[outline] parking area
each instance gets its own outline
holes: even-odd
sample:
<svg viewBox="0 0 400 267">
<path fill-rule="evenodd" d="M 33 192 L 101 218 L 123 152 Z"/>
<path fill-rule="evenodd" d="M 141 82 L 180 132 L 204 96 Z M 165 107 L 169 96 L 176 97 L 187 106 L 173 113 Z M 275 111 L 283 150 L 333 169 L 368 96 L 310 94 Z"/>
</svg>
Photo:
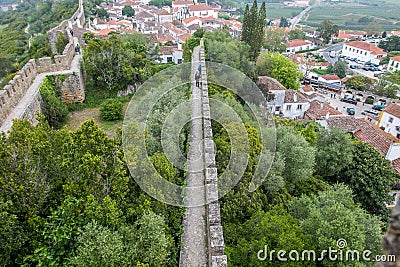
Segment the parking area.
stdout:
<svg viewBox="0 0 400 267">
<path fill-rule="evenodd" d="M 347 108 L 354 108 L 355 112 L 354 118 L 363 118 L 362 112 L 365 110 L 372 110 L 372 105 L 359 102 L 357 105 L 352 104 L 340 101 L 340 95 L 327 91 L 320 91 L 325 97 L 328 103 L 333 107 L 341 112 L 346 115 L 348 115 L 347 110 Z"/>
</svg>

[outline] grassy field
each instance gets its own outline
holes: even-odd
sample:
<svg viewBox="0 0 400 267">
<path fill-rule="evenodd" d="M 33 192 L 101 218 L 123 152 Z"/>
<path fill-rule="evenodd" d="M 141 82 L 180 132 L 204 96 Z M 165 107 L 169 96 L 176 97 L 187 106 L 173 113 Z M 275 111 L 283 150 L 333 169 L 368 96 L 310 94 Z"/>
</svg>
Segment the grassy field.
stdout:
<svg viewBox="0 0 400 267">
<path fill-rule="evenodd" d="M 9 25 L 7 24 L 0 24 L 0 32 L 6 27 Z"/>
<path fill-rule="evenodd" d="M 337 24 L 344 29 L 358 29 L 356 30 L 364 29 L 367 25 L 358 24 L 358 19 L 367 16 L 375 19 L 381 26 L 383 30 L 393 30 L 400 29 L 400 1 L 396 0 L 386 0 L 384 1 L 374 1 L 369 5 L 354 3 L 341 3 L 331 4 L 323 2 L 321 6 L 314 8 L 306 19 L 304 23 L 311 26 L 317 26 L 324 20 L 330 20 Z M 362 3 L 362 0 L 357 2 Z"/>
<path fill-rule="evenodd" d="M 277 19 L 282 17 L 289 18 L 300 13 L 302 10 L 301 8 L 293 7 L 288 7 L 283 4 L 273 3 L 266 3 L 267 13 L 267 18 L 270 19 Z"/>
</svg>

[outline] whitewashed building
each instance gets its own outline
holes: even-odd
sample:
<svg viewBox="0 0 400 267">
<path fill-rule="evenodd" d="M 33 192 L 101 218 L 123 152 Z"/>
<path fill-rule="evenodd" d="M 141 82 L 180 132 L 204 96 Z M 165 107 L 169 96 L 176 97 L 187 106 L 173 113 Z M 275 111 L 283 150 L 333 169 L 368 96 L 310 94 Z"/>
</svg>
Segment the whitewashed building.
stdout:
<svg viewBox="0 0 400 267">
<path fill-rule="evenodd" d="M 351 41 L 353 42 L 344 43 L 342 51 L 342 55 L 345 56 L 352 58 L 356 58 L 362 61 L 366 62 L 370 62 L 375 64 L 379 64 L 379 62 L 387 56 L 387 53 L 385 52 L 380 48 L 372 44 L 366 42 L 360 41 Z"/>
</svg>

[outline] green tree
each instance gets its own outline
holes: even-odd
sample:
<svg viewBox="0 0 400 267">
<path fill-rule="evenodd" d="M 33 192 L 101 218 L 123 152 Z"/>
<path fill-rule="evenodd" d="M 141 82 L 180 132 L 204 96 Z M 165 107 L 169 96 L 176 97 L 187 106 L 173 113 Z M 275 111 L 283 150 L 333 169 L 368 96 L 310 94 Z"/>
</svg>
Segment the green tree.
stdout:
<svg viewBox="0 0 400 267">
<path fill-rule="evenodd" d="M 281 17 L 280 20 L 279 27 L 285 28 L 290 26 L 290 24 L 287 19 L 288 18 Z"/>
<path fill-rule="evenodd" d="M 184 43 L 183 48 L 183 58 L 185 62 L 191 62 L 192 55 L 194 47 L 200 45 L 200 38 L 192 36 Z"/>
<path fill-rule="evenodd" d="M 96 14 L 99 18 L 107 20 L 109 19 L 109 15 L 107 11 L 103 8 L 97 8 L 95 14 L 96 12 Z"/>
<path fill-rule="evenodd" d="M 264 40 L 265 29 L 266 23 L 266 7 L 264 1 L 261 7 L 258 11 L 257 1 L 255 0 L 250 10 L 246 4 L 245 14 L 243 21 L 243 25 L 242 40 L 249 45 L 251 49 L 250 52 L 250 59 L 255 60 L 259 54 Z"/>
<path fill-rule="evenodd" d="M 286 46 L 287 34 L 282 30 L 278 28 L 277 29 L 269 28 L 268 28 L 265 33 L 265 40 L 263 46 L 267 51 L 271 52 L 275 52 L 284 53 L 286 50 Z"/>
<path fill-rule="evenodd" d="M 288 35 L 290 40 L 299 39 L 304 40 L 306 39 L 306 35 L 304 31 L 297 29 L 293 30 L 291 30 Z"/>
<path fill-rule="evenodd" d="M 347 134 L 341 130 L 333 128 L 329 131 L 325 130 L 320 131 L 317 139 L 316 146 L 316 171 L 318 175 L 325 176 L 335 176 L 340 173 L 350 164 L 352 163 L 353 157 L 353 145 L 351 140 Z"/>
<path fill-rule="evenodd" d="M 112 230 L 106 227 L 99 225 L 95 221 L 88 224 L 83 228 L 82 233 L 77 239 L 77 250 L 76 255 L 71 259 L 71 263 L 76 267 L 85 266 L 91 267 L 100 266 L 105 266 L 109 267 L 116 266 L 127 266 L 131 259 L 127 258 L 124 254 L 124 245 L 122 237 L 119 233 Z"/>
<path fill-rule="evenodd" d="M 363 76 L 353 76 L 347 80 L 345 84 L 347 88 L 352 88 L 356 90 L 364 91 L 368 91 L 371 89 L 372 83 L 371 79 L 367 77 Z"/>
<path fill-rule="evenodd" d="M 298 90 L 300 86 L 300 79 L 302 76 L 301 72 L 298 71 L 298 66 L 285 56 L 279 53 L 275 52 L 262 52 L 256 62 L 256 73 L 259 77 L 265 75 L 274 78 L 280 82 L 285 88 L 290 89 Z"/>
<path fill-rule="evenodd" d="M 121 101 L 118 99 L 106 99 L 100 106 L 100 116 L 103 120 L 108 121 L 120 120 L 123 116 L 122 111 L 123 106 Z"/>
<path fill-rule="evenodd" d="M 89 40 L 84 54 L 85 68 L 88 74 L 91 88 L 95 88 L 98 90 L 104 89 L 115 92 L 121 90 L 125 90 L 129 84 L 134 86 L 144 81 L 147 77 L 149 75 L 148 70 L 149 61 L 146 56 L 146 47 L 139 43 L 133 41 L 131 42 L 123 42 L 122 38 L 116 34 L 108 38 L 102 39 L 97 38 Z"/>
<path fill-rule="evenodd" d="M 56 45 L 56 49 L 58 54 L 62 54 L 62 53 L 69 41 L 67 37 L 62 33 L 61 32 L 57 39 Z"/>
<path fill-rule="evenodd" d="M 335 73 L 336 74 L 341 78 L 342 78 L 346 77 L 347 65 L 346 63 L 341 61 L 338 61 L 328 67 L 328 71 L 331 73 Z"/>
<path fill-rule="evenodd" d="M 280 206 L 274 206 L 271 210 L 266 212 L 260 211 L 252 215 L 251 219 L 242 224 L 237 226 L 237 233 L 241 236 L 236 243 L 228 245 L 225 250 L 227 255 L 230 266 L 243 266 L 243 262 L 248 266 L 296 266 L 292 263 L 286 264 L 278 261 L 275 253 L 270 260 L 270 254 L 271 250 L 283 250 L 290 251 L 294 249 L 298 251 L 311 248 L 311 237 L 303 233 L 301 228 L 298 224 L 298 221 L 289 214 Z M 264 249 L 266 245 L 268 250 L 258 255 L 265 258 L 264 262 L 257 257 L 259 251 Z"/>
<path fill-rule="evenodd" d="M 291 215 L 300 221 L 300 225 L 304 234 L 312 236 L 312 242 L 316 247 L 318 252 L 317 255 L 321 255 L 321 251 L 328 249 L 326 248 L 338 249 L 337 243 L 339 239 L 344 239 L 347 244 L 345 250 L 356 250 L 360 251 L 369 250 L 372 252 L 371 258 L 378 254 L 381 254 L 381 243 L 382 235 L 381 230 L 382 224 L 378 217 L 370 215 L 363 210 L 353 201 L 352 192 L 347 186 L 338 183 L 330 190 L 320 192 L 316 195 L 304 196 L 292 199 L 288 207 Z M 322 261 L 324 266 L 360 266 L 358 262 L 350 262 L 346 261 L 332 262 L 326 260 Z"/>
<path fill-rule="evenodd" d="M 400 37 L 395 35 L 393 35 L 384 40 L 382 40 L 378 45 L 378 47 L 382 48 L 384 51 L 389 52 L 396 51 L 400 51 Z"/>
<path fill-rule="evenodd" d="M 134 17 L 135 13 L 134 8 L 133 10 L 132 6 L 126 5 L 128 6 L 124 6 L 124 8 L 122 10 L 122 15 L 125 16 L 130 17 Z"/>
<path fill-rule="evenodd" d="M 315 162 L 315 149 L 309 145 L 305 139 L 300 135 L 296 134 L 292 128 L 288 127 L 279 127 L 277 130 L 277 137 L 276 150 L 282 157 L 284 162 L 284 166 L 283 176 L 285 179 L 287 186 L 290 191 L 295 190 L 294 185 L 297 181 L 300 181 L 310 177 L 312 175 Z"/>
<path fill-rule="evenodd" d="M 354 145 L 354 157 L 350 164 L 340 172 L 337 176 L 330 179 L 331 182 L 342 182 L 348 185 L 353 191 L 358 193 L 354 196 L 355 201 L 359 202 L 364 209 L 370 213 L 381 217 L 384 221 L 387 220 L 388 211 L 384 203 L 390 203 L 392 200 L 388 193 L 390 192 L 391 186 L 395 185 L 399 180 L 398 175 L 393 172 L 390 162 L 383 157 L 379 152 L 369 145 L 365 143 L 359 142 Z"/>
<path fill-rule="evenodd" d="M 320 26 L 318 30 L 320 33 L 320 35 L 323 39 L 326 44 L 328 44 L 330 41 L 332 36 L 338 36 L 339 32 L 339 26 L 328 20 L 324 20 Z"/>
</svg>

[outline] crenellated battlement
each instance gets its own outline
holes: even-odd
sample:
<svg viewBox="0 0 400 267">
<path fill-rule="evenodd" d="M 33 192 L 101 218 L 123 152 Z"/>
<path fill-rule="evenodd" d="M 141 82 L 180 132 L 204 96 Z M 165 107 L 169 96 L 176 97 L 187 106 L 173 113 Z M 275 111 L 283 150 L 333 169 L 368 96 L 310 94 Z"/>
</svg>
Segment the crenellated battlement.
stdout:
<svg viewBox="0 0 400 267">
<path fill-rule="evenodd" d="M 48 31 L 48 37 L 51 45 L 55 46 L 59 33 L 64 31 L 69 41 L 61 55 L 55 55 L 53 60 L 49 57 L 29 60 L 18 72 L 11 81 L 0 90 L 0 127 L 5 121 L 19 103 L 29 89 L 34 83 L 39 74 L 50 75 L 59 72 L 66 72 L 77 73 L 77 71 L 72 69 L 72 65 L 75 55 L 76 38 L 72 35 L 70 31 L 82 27 L 85 19 L 81 0 L 79 0 L 79 6 L 78 8 L 72 17 L 62 22 L 56 27 Z M 35 117 L 35 114 L 26 115 L 21 113 L 19 118 L 24 117 Z M 82 81 L 78 85 L 83 86 Z M 79 80 L 81 76 L 79 72 Z M 33 102 L 37 103 L 37 99 Z"/>
</svg>

